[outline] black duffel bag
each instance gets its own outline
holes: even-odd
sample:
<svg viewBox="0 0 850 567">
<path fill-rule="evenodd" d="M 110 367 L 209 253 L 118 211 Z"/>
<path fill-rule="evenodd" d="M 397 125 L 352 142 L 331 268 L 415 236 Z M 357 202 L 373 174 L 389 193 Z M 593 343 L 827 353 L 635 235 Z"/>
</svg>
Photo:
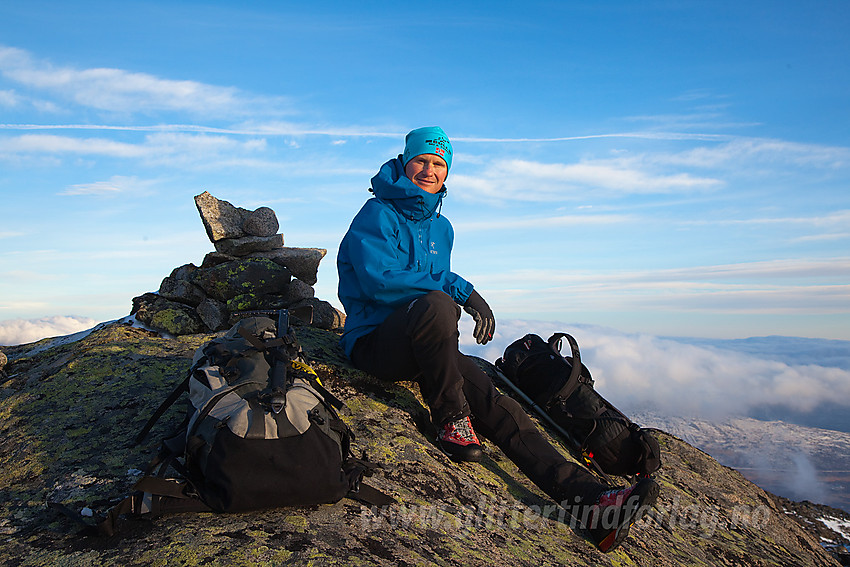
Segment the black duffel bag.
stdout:
<svg viewBox="0 0 850 567">
<path fill-rule="evenodd" d="M 555 333 L 546 341 L 534 334 L 529 334 L 507 346 L 503 357 L 495 362 L 496 367 L 543 412 L 569 435 L 566 441 L 574 446 L 586 463 L 604 474 L 623 476 L 647 476 L 659 469 L 661 465 L 659 444 L 649 431 L 638 426 L 592 388 L 594 383 L 588 368 L 582 364 L 577 343 L 573 337 L 564 333 Z M 563 338 L 569 342 L 573 356 L 565 357 L 561 355 L 560 348 Z"/>
</svg>

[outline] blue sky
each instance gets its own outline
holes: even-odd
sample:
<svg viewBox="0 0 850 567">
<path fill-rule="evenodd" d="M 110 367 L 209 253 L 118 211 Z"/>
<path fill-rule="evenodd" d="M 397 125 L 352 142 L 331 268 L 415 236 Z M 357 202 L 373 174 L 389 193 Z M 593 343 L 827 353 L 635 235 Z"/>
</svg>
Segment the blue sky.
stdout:
<svg viewBox="0 0 850 567">
<path fill-rule="evenodd" d="M 200 262 L 211 249 L 191 197 L 205 190 L 244 208 L 268 206 L 276 210 L 287 245 L 326 248 L 316 295 L 336 304 L 336 246 L 365 198 L 370 178 L 385 160 L 400 153 L 405 132 L 423 125 L 442 125 L 456 148 L 443 212 L 456 226 L 454 270 L 473 282 L 501 320 L 529 319 L 608 327 L 630 333 L 731 339 L 768 334 L 850 340 L 850 33 L 850 5 L 846 2 L 480 2 L 419 4 L 391 2 L 52 2 L 10 0 L 0 7 L 0 329 L 67 320 L 82 326 L 127 315 L 133 297 L 156 288 L 175 266 Z"/>
</svg>

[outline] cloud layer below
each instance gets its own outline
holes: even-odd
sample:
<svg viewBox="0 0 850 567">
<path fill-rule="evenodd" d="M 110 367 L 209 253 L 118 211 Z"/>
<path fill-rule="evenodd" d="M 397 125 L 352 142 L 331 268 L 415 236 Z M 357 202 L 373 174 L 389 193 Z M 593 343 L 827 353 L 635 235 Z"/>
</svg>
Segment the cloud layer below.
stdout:
<svg viewBox="0 0 850 567">
<path fill-rule="evenodd" d="M 0 321 L 0 345 L 8 346 L 34 342 L 44 338 L 68 335 L 89 329 L 96 325 L 97 321 L 91 318 L 74 316 L 54 316 L 35 319 L 17 319 Z"/>
<path fill-rule="evenodd" d="M 475 344 L 471 337 L 471 323 L 464 318 L 461 323 L 461 345 L 463 351 L 493 362 L 501 356 L 506 346 L 527 333 L 535 333 L 546 339 L 554 332 L 569 332 L 579 341 L 583 361 L 590 369 L 600 393 L 625 412 L 648 411 L 663 415 L 715 420 L 736 416 L 747 416 L 764 406 L 778 406 L 798 414 L 812 411 L 825 404 L 843 403 L 850 406 L 850 341 L 826 341 L 785 337 L 769 337 L 747 341 L 719 341 L 715 347 L 709 340 L 690 342 L 642 334 L 629 334 L 606 328 L 517 320 L 501 322 L 493 342 L 483 347 Z"/>
</svg>

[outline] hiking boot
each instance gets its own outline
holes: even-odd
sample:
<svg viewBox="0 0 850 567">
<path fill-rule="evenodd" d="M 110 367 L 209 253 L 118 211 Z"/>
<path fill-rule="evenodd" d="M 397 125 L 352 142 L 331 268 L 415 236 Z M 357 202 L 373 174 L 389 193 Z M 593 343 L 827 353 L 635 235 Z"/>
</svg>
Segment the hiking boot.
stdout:
<svg viewBox="0 0 850 567">
<path fill-rule="evenodd" d="M 627 538 L 631 525 L 640 520 L 643 516 L 654 504 L 659 494 L 659 486 L 652 479 L 646 478 L 627 488 L 611 490 L 602 493 L 590 509 L 588 521 L 584 526 L 590 533 L 592 540 L 602 552 L 606 553 L 616 548 Z"/>
<path fill-rule="evenodd" d="M 480 443 L 472 427 L 470 418 L 467 416 L 457 421 L 451 422 L 445 425 L 440 429 L 437 439 L 439 448 L 453 460 L 458 461 L 477 462 L 482 458 L 483 454 Z"/>
</svg>

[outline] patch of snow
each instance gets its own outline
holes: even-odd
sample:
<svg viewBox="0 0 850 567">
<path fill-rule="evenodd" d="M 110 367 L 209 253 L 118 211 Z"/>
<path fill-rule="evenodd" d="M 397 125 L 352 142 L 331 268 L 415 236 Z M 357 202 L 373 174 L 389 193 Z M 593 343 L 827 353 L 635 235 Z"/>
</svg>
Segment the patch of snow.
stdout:
<svg viewBox="0 0 850 567">
<path fill-rule="evenodd" d="M 843 520 L 832 517 L 817 518 L 821 522 L 828 528 L 834 532 L 841 534 L 845 539 L 850 539 L 850 520 Z"/>
</svg>

